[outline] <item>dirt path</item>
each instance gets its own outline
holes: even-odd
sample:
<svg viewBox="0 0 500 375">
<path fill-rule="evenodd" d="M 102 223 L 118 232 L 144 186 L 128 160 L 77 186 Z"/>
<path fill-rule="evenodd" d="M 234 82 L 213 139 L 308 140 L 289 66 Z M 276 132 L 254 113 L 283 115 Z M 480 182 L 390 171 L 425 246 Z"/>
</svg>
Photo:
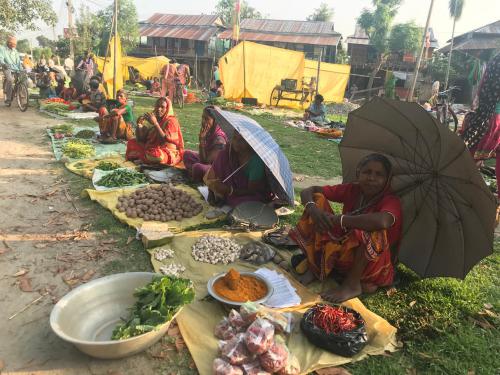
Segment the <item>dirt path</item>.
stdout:
<svg viewBox="0 0 500 375">
<path fill-rule="evenodd" d="M 0 374 L 147 374 L 158 373 L 150 354 L 146 353 L 118 361 L 99 361 L 86 356 L 53 334 L 49 325 L 49 315 L 54 303 L 74 286 L 98 276 L 103 262 L 113 256 L 113 247 L 98 234 L 87 230 L 96 212 L 80 206 L 78 197 L 70 197 L 68 185 L 64 178 L 65 173 L 61 165 L 54 160 L 45 135 L 45 126 L 58 123 L 40 116 L 33 108 L 23 114 L 15 108 L 5 108 L 2 101 L 0 108 L 0 211 Z M 38 301 L 24 310 L 34 299 Z"/>
</svg>

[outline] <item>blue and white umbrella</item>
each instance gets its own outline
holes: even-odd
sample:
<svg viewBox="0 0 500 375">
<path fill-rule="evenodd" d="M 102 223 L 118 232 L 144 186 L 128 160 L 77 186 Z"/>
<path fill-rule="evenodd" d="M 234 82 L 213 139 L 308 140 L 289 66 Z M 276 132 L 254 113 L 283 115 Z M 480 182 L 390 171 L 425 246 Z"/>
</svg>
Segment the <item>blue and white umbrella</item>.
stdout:
<svg viewBox="0 0 500 375">
<path fill-rule="evenodd" d="M 246 116 L 232 112 L 222 110 L 216 107 L 213 112 L 217 122 L 230 140 L 235 130 L 241 135 L 263 161 L 267 168 L 266 174 L 272 190 L 281 199 L 287 201 L 293 206 L 294 201 L 293 177 L 288 160 L 278 145 L 269 133 L 259 124 L 254 120 Z"/>
</svg>

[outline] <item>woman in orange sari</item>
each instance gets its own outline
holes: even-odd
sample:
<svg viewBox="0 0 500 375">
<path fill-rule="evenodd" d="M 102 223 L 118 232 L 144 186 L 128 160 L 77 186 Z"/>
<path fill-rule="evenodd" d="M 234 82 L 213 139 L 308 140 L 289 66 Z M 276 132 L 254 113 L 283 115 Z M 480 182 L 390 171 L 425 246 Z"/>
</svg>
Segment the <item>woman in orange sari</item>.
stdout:
<svg viewBox="0 0 500 375">
<path fill-rule="evenodd" d="M 358 182 L 354 183 L 320 187 L 316 186 L 302 190 L 301 197 L 305 210 L 297 226 L 290 231 L 289 235 L 297 243 L 304 253 L 302 263 L 296 262 L 296 270 L 304 272 L 300 278 L 303 283 L 307 284 L 316 278 L 322 280 L 334 272 L 343 277 L 340 287 L 322 294 L 325 300 L 339 303 L 357 296 L 364 292 L 370 293 L 376 291 L 378 287 L 392 285 L 394 273 L 392 250 L 397 250 L 400 240 L 402 224 L 401 204 L 398 197 L 390 191 L 392 165 L 384 155 L 372 154 L 363 159 L 357 169 Z M 343 203 L 343 213 L 339 215 L 334 214 L 328 201 Z"/>
<path fill-rule="evenodd" d="M 176 165 L 181 162 L 184 151 L 184 145 L 183 138 L 179 123 L 173 112 L 172 104 L 168 98 L 162 97 L 156 101 L 154 112 L 146 115 L 138 119 L 137 134 L 135 139 L 132 139 L 127 142 L 126 157 L 127 160 L 149 164 L 172 166 Z"/>
</svg>

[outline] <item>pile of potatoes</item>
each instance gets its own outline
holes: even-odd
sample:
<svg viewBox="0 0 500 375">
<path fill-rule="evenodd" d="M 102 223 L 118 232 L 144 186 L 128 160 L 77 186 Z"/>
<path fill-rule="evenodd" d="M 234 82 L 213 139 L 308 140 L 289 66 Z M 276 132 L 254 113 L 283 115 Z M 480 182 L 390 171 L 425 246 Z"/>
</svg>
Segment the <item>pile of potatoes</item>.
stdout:
<svg viewBox="0 0 500 375">
<path fill-rule="evenodd" d="M 198 215 L 202 212 L 203 206 L 191 196 L 185 192 L 175 188 L 170 185 L 156 185 L 139 189 L 130 195 L 119 197 L 116 207 L 119 211 L 124 213 L 131 218 L 141 218 L 147 221 L 157 221 L 166 222 L 174 220 L 178 221 Z"/>
</svg>

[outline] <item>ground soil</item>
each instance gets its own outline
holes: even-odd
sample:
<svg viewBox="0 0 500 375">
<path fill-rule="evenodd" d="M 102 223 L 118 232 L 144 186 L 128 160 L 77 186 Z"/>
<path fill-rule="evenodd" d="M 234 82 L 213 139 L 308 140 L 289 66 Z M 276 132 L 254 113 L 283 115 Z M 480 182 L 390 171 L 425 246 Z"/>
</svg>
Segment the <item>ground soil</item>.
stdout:
<svg viewBox="0 0 500 375">
<path fill-rule="evenodd" d="M 80 197 L 70 195 L 66 172 L 60 163 L 55 161 L 44 128 L 58 122 L 41 116 L 32 108 L 22 114 L 16 107 L 6 108 L 0 103 L 0 323 L 0 374 L 7 374 L 149 374 L 158 373 L 150 351 L 127 359 L 110 361 L 96 360 L 82 354 L 71 345 L 58 338 L 49 327 L 49 315 L 55 302 L 74 287 L 81 283 L 100 276 L 102 263 L 114 256 L 112 241 L 88 229 L 95 214 L 94 210 L 82 207 Z"/>
</svg>

